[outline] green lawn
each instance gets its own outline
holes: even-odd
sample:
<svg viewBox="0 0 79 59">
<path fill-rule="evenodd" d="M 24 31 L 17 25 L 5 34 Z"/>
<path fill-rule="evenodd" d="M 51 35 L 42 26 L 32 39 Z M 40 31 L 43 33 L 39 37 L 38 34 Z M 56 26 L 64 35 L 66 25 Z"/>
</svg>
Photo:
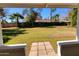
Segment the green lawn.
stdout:
<svg viewBox="0 0 79 59">
<path fill-rule="evenodd" d="M 27 43 L 28 46 L 30 46 L 32 42 L 42 42 L 42 41 L 50 41 L 51 44 L 53 48 L 55 49 L 55 51 L 58 51 L 56 50 L 57 49 L 57 41 L 61 41 L 61 40 L 72 40 L 75 39 L 75 33 L 76 33 L 76 29 L 71 27 L 65 27 L 65 26 L 61 26 L 61 27 L 59 26 L 59 27 L 49 27 L 49 28 L 44 27 L 44 28 L 42 27 L 41 29 L 40 27 L 36 27 L 36 28 L 25 28 L 23 29 L 23 28 L 19 29 L 19 32 L 16 31 L 16 29 L 13 28 L 12 29 L 8 29 L 8 31 L 6 31 L 6 32 L 8 32 L 9 30 L 14 30 L 14 32 L 12 31 L 9 32 L 9 34 L 8 33 L 5 33 L 5 31 L 2 32 L 4 33 L 4 39 L 5 37 L 9 37 L 9 40 L 5 44 L 17 44 L 17 43 Z M 7 30 L 7 29 L 4 29 L 4 30 Z M 21 32 L 19 33 L 19 32 Z M 13 32 L 13 33 L 12 33 Z"/>
</svg>

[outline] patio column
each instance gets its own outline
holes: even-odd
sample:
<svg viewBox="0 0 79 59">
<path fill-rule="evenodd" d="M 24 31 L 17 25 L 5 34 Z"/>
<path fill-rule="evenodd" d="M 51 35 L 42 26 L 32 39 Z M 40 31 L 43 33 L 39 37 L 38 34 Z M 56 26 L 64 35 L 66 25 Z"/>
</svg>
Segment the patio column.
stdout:
<svg viewBox="0 0 79 59">
<path fill-rule="evenodd" d="M 79 40 L 79 8 L 76 10 L 78 10 L 77 13 L 77 27 L 76 36 L 76 40 Z"/>
<path fill-rule="evenodd" d="M 3 44 L 2 32 L 1 23 L 1 19 L 0 21 L 0 44 Z"/>
</svg>

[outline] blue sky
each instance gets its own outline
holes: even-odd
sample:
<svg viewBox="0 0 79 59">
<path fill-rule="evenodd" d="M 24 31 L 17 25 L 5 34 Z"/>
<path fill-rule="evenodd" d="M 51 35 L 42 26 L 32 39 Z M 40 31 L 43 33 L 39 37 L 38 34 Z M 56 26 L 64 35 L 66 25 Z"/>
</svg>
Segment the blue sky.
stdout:
<svg viewBox="0 0 79 59">
<path fill-rule="evenodd" d="M 60 17 L 64 17 L 68 15 L 69 10 L 72 10 L 69 8 L 57 8 L 55 12 L 54 12 L 52 16 L 56 14 L 60 14 Z M 18 13 L 22 14 L 23 10 L 23 8 L 7 8 L 8 10 L 8 14 Z M 50 8 L 43 8 L 42 12 L 41 13 L 41 14 L 44 20 L 45 19 L 50 17 Z"/>
</svg>

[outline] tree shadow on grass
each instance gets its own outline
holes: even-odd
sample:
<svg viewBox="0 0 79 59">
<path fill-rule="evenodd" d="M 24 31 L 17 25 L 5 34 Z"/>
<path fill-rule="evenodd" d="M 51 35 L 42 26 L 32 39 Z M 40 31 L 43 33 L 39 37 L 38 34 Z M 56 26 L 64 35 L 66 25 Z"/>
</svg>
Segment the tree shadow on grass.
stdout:
<svg viewBox="0 0 79 59">
<path fill-rule="evenodd" d="M 46 28 L 55 28 L 55 26 L 45 26 L 47 27 L 43 27 Z"/>
<path fill-rule="evenodd" d="M 14 37 L 20 34 L 26 34 L 23 32 L 27 30 L 17 29 L 19 30 L 15 29 L 4 29 L 2 30 L 3 36 L 3 41 L 4 43 L 8 42 L 11 38 L 12 37 Z"/>
<path fill-rule="evenodd" d="M 44 28 L 56 28 L 56 26 L 35 26 L 37 29 L 37 27 Z M 33 26 L 32 28 L 34 28 Z"/>
<path fill-rule="evenodd" d="M 7 36 L 3 36 L 3 43 L 4 43 L 8 42 L 11 38 Z"/>
<path fill-rule="evenodd" d="M 24 31 L 26 30 L 22 30 L 12 29 L 5 29 L 3 30 L 2 31 L 3 35 L 10 36 L 15 36 L 19 34 L 24 34 Z"/>
</svg>

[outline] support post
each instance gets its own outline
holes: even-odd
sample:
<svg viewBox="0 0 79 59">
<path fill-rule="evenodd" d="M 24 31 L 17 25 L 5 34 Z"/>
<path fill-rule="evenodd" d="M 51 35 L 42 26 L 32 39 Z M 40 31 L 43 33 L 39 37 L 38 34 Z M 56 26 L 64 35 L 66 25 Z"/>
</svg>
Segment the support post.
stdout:
<svg viewBox="0 0 79 59">
<path fill-rule="evenodd" d="M 76 36 L 76 40 L 79 40 L 79 7 L 77 10 L 77 27 Z"/>
<path fill-rule="evenodd" d="M 3 43 L 2 31 L 1 20 L 0 21 L 0 44 L 4 44 Z"/>
</svg>

